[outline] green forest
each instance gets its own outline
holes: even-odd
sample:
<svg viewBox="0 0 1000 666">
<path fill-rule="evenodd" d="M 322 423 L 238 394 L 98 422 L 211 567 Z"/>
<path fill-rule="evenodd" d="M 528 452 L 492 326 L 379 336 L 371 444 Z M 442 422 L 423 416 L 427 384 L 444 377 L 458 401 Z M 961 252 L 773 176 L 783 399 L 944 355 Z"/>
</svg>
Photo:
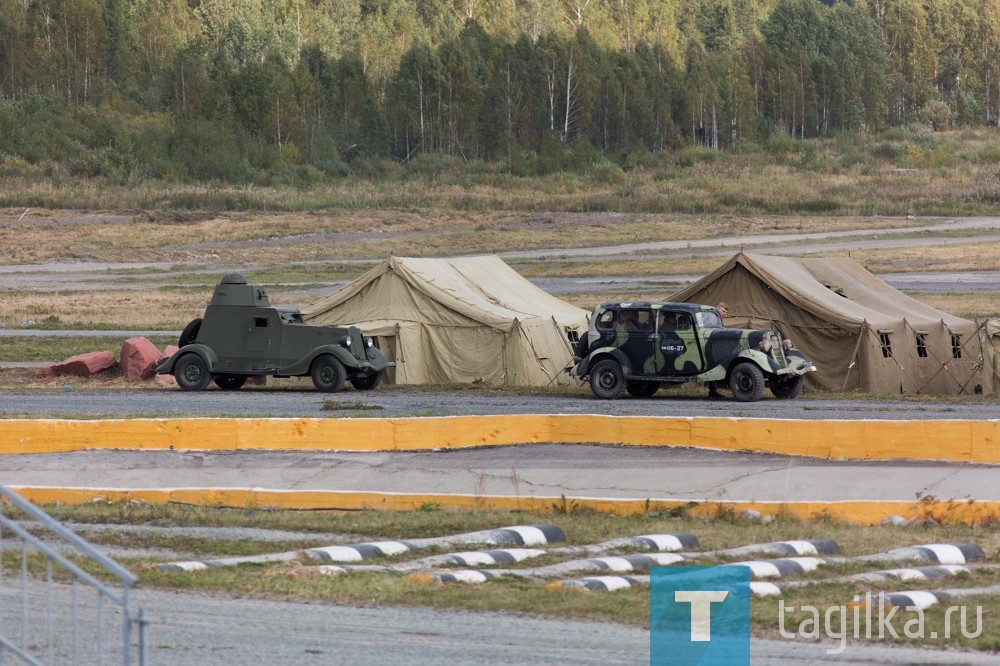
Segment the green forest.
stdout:
<svg viewBox="0 0 1000 666">
<path fill-rule="evenodd" d="M 349 175 L 376 176 L 388 167 L 436 159 L 495 165 L 514 175 L 546 174 L 601 162 L 628 168 L 660 154 L 692 146 L 724 151 L 783 137 L 805 139 L 919 124 L 932 130 L 998 124 L 1000 109 L 1000 4 L 995 0 L 331 0 L 0 0 L 0 158 L 4 172 L 53 164 L 75 176 L 132 184 L 140 181 L 257 183 L 298 186 Z"/>
</svg>

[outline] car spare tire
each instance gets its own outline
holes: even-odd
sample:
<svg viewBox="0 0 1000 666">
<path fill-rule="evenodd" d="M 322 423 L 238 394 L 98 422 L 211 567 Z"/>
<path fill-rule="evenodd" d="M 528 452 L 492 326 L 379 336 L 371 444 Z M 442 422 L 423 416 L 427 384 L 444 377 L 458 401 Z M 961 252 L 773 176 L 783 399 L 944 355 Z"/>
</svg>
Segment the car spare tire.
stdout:
<svg viewBox="0 0 1000 666">
<path fill-rule="evenodd" d="M 178 347 L 181 348 L 196 341 L 200 328 L 202 322 L 202 318 L 196 318 L 187 324 L 183 330 L 178 340 Z"/>
</svg>

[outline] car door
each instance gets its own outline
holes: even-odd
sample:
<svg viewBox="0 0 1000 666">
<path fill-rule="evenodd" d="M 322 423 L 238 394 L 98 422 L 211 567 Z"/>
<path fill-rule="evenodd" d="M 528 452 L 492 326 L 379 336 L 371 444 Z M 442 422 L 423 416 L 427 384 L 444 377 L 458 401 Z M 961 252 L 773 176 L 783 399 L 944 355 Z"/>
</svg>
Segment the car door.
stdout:
<svg viewBox="0 0 1000 666">
<path fill-rule="evenodd" d="M 634 308 L 620 309 L 616 331 L 616 344 L 628 357 L 633 376 L 652 375 L 656 373 L 655 358 L 655 323 L 652 308 Z"/>
<path fill-rule="evenodd" d="M 688 376 L 698 374 L 704 370 L 704 358 L 697 339 L 694 320 L 689 312 L 661 309 L 657 317 L 657 374 L 664 376 Z"/>
<path fill-rule="evenodd" d="M 255 309 L 246 315 L 246 330 L 244 340 L 244 358 L 247 370 L 263 370 L 275 367 L 280 348 L 281 332 L 281 323 L 275 311 L 268 309 Z"/>
</svg>

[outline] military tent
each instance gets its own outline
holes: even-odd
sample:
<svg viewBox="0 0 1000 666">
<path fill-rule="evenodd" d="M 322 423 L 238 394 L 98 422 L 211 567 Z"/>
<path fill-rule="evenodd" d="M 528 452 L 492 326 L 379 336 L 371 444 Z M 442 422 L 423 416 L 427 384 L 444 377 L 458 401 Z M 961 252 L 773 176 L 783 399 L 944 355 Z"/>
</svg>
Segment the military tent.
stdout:
<svg viewBox="0 0 1000 666">
<path fill-rule="evenodd" d="M 806 375 L 809 385 L 829 390 L 859 389 L 879 393 L 960 395 L 982 391 L 983 350 L 979 323 L 938 311 L 896 290 L 850 258 L 789 258 L 740 252 L 711 273 L 673 295 L 670 300 L 714 304 L 725 300 L 729 310 L 728 325 L 773 328 L 789 339 L 818 367 L 818 372 Z"/>
<path fill-rule="evenodd" d="M 573 361 L 569 337 L 576 338 L 587 330 L 589 313 L 556 298 L 533 285 L 496 256 L 452 258 L 390 258 L 342 288 L 302 309 L 304 318 L 312 324 L 356 325 L 368 335 L 376 336 L 383 353 L 397 364 L 386 378 L 399 384 L 449 383 L 473 383 L 538 386 L 573 383 L 562 370 Z"/>
</svg>

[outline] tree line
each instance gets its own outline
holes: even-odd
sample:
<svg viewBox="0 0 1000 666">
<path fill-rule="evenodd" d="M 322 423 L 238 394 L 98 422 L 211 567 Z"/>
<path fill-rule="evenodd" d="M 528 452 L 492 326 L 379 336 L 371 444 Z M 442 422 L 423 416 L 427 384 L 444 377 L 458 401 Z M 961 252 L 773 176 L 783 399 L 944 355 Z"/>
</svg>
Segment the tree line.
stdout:
<svg viewBox="0 0 1000 666">
<path fill-rule="evenodd" d="M 0 0 L 0 157 L 34 163 L 54 161 L 87 176 L 245 181 L 265 172 L 290 179 L 364 171 L 384 159 L 407 163 L 417 156 L 441 155 L 500 163 L 519 175 L 560 170 L 580 151 L 623 164 L 636 156 L 696 144 L 722 150 L 784 134 L 802 139 L 918 122 L 941 129 L 957 125 L 997 124 L 1000 119 L 1000 3 L 991 0 L 417 0 Z"/>
</svg>

